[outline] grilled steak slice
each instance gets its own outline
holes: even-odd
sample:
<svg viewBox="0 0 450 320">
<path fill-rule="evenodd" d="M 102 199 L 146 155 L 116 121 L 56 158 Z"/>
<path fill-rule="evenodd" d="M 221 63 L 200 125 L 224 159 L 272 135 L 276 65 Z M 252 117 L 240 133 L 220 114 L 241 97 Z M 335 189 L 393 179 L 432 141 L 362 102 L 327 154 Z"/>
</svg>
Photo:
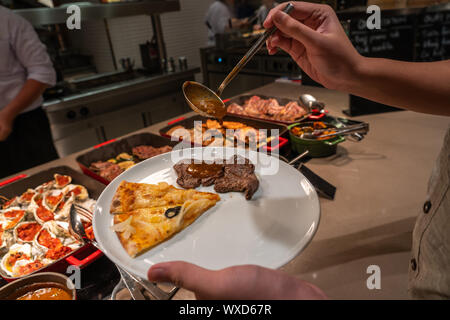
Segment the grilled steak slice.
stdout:
<svg viewBox="0 0 450 320">
<path fill-rule="evenodd" d="M 118 164 L 113 164 L 113 166 L 111 166 L 101 171 L 100 172 L 100 176 L 101 176 L 107 180 L 111 181 L 113 180 L 123 172 L 124 170 L 117 165 Z"/>
<path fill-rule="evenodd" d="M 124 170 L 121 168 L 116 164 L 109 162 L 103 162 L 99 161 L 91 164 L 90 169 L 95 172 L 97 172 L 100 176 L 109 181 L 111 181 L 123 172 Z"/>
<path fill-rule="evenodd" d="M 170 152 L 173 148 L 169 146 L 165 146 L 158 148 L 156 148 L 151 146 L 141 145 L 142 146 L 137 146 L 133 148 L 132 147 L 132 152 L 134 156 L 135 156 L 140 160 L 145 160 L 153 157 L 163 153 Z"/>
<path fill-rule="evenodd" d="M 204 178 L 200 178 L 192 176 L 188 171 L 188 167 L 194 162 L 190 160 L 182 160 L 173 167 L 176 172 L 178 176 L 177 183 L 182 187 L 188 189 L 196 188 L 201 185 L 206 186 L 210 186 L 214 184 L 215 180 L 223 175 L 223 165 L 221 170 L 212 176 Z"/>
<path fill-rule="evenodd" d="M 231 159 L 227 160 L 224 169 L 224 176 L 215 180 L 214 190 L 219 193 L 234 192 L 244 192 L 246 200 L 250 200 L 259 187 L 259 181 L 254 173 L 255 167 L 248 159 L 236 156 Z"/>
<path fill-rule="evenodd" d="M 90 168 L 91 170 L 96 171 L 102 170 L 108 168 L 114 164 L 110 162 L 106 162 L 99 161 L 91 163 Z"/>
<path fill-rule="evenodd" d="M 174 165 L 174 169 L 178 176 L 177 183 L 182 187 L 187 189 L 196 188 L 202 185 L 205 186 L 209 186 L 214 184 L 214 190 L 219 193 L 234 192 L 244 192 L 247 200 L 250 200 L 259 187 L 259 182 L 254 172 L 256 167 L 247 159 L 242 157 L 235 156 L 227 160 L 222 166 L 221 170 L 210 176 L 204 178 L 200 178 L 192 176 L 188 169 L 193 160 L 183 160 Z"/>
<path fill-rule="evenodd" d="M 250 200 L 259 187 L 259 182 L 255 174 L 253 173 L 251 174 L 246 174 L 242 176 L 239 176 L 231 174 L 225 174 L 225 176 L 216 180 L 214 186 L 214 190 L 219 193 L 236 192 L 244 192 L 246 200 Z"/>
<path fill-rule="evenodd" d="M 229 105 L 227 109 L 227 112 L 231 113 L 240 114 L 246 114 L 245 111 L 243 107 L 235 103 L 233 103 Z"/>
</svg>

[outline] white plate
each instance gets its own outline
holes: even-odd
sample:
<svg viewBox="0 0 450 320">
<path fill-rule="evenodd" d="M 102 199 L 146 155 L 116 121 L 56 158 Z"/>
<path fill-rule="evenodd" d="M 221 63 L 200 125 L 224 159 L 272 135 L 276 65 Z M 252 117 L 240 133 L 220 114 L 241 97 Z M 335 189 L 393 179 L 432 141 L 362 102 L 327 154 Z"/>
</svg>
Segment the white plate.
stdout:
<svg viewBox="0 0 450 320">
<path fill-rule="evenodd" d="M 303 250 L 311 240 L 317 230 L 320 218 L 320 207 L 317 194 L 312 185 L 299 171 L 274 157 L 248 150 L 246 155 L 255 165 L 255 172 L 260 182 L 260 187 L 251 200 L 247 201 L 242 193 L 232 193 L 220 194 L 221 201 L 198 218 L 194 223 L 171 238 L 136 258 L 129 257 L 115 233 L 110 228 L 114 223 L 109 211 L 111 201 L 116 190 L 121 181 L 154 184 L 163 181 L 176 186 L 176 174 L 172 167 L 177 162 L 171 157 L 192 158 L 183 151 L 195 152 L 195 159 L 203 152 L 204 159 L 208 160 L 220 158 L 228 159 L 230 154 L 238 149 L 219 148 L 195 148 L 163 154 L 140 163 L 124 172 L 109 184 L 98 199 L 93 220 L 93 226 L 95 237 L 108 258 L 126 270 L 145 279 L 148 269 L 155 263 L 178 260 L 190 262 L 209 269 L 220 269 L 234 265 L 253 264 L 271 268 L 278 268 L 287 263 Z M 279 167 L 276 175 L 267 175 L 267 161 Z M 199 191 L 214 192 L 213 187 L 199 187 Z"/>
</svg>

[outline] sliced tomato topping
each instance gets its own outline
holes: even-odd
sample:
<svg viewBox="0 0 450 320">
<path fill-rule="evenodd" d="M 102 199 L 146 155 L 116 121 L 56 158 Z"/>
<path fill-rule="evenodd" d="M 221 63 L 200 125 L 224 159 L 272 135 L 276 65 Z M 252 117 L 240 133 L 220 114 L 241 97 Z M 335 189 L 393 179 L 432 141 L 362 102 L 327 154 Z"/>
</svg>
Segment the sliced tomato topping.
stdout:
<svg viewBox="0 0 450 320">
<path fill-rule="evenodd" d="M 36 200 L 35 201 L 38 206 L 42 206 L 43 200 L 43 199 L 44 198 L 40 197 Z"/>
<path fill-rule="evenodd" d="M 54 220 L 54 216 L 53 212 L 49 210 L 42 206 L 39 206 L 36 210 L 36 214 L 42 221 L 46 222 L 52 220 Z"/>
<path fill-rule="evenodd" d="M 59 210 L 63 209 L 64 206 L 66 202 L 65 201 L 61 201 L 58 205 L 57 210 Z"/>
<path fill-rule="evenodd" d="M 45 229 L 43 230 L 42 230 L 37 239 L 38 243 L 45 247 L 52 249 L 55 248 L 62 246 L 62 244 L 60 240 L 56 238 L 53 238 L 49 232 Z"/>
<path fill-rule="evenodd" d="M 9 200 L 3 204 L 3 209 L 5 209 L 9 207 L 15 200 L 17 197 L 15 197 Z"/>
<path fill-rule="evenodd" d="M 33 191 L 28 191 L 24 193 L 23 193 L 20 198 L 21 201 L 28 203 L 30 202 L 32 198 L 35 194 L 35 192 Z"/>
<path fill-rule="evenodd" d="M 88 239 L 93 240 L 95 240 L 95 238 L 92 225 L 87 228 L 85 228 L 85 232 Z"/>
<path fill-rule="evenodd" d="M 32 241 L 36 235 L 42 227 L 37 223 L 27 223 L 29 224 L 24 224 L 17 228 L 17 236 L 24 241 Z"/>
<path fill-rule="evenodd" d="M 55 207 L 61 200 L 63 196 L 63 195 L 61 192 L 59 195 L 55 196 L 47 195 L 46 199 L 47 205 L 48 203 L 51 207 Z"/>
<path fill-rule="evenodd" d="M 79 186 L 78 186 L 74 188 L 69 191 L 70 194 L 74 194 L 76 196 L 82 193 L 82 188 Z"/>
<path fill-rule="evenodd" d="M 64 246 L 60 246 L 55 248 L 50 249 L 46 252 L 45 257 L 52 260 L 57 260 L 65 256 L 71 252 L 72 252 L 72 249 L 70 247 Z"/>
<path fill-rule="evenodd" d="M 6 225 L 5 230 L 8 230 L 13 228 L 20 222 L 21 218 L 17 218 L 11 221 Z"/>
<path fill-rule="evenodd" d="M 23 276 L 31 273 L 44 267 L 44 265 L 41 261 L 37 260 L 37 261 L 32 262 L 23 266 L 20 266 L 17 271 L 17 272 L 19 276 Z"/>
<path fill-rule="evenodd" d="M 17 252 L 8 256 L 7 262 L 10 266 L 14 266 L 15 263 L 19 260 L 29 259 L 29 257 L 23 253 L 21 252 Z"/>
<path fill-rule="evenodd" d="M 56 175 L 55 180 L 58 186 L 64 186 L 68 184 L 70 180 L 71 179 L 67 176 L 61 175 Z"/>
<path fill-rule="evenodd" d="M 13 218 L 13 219 L 8 221 L 8 223 L 4 229 L 7 230 L 8 230 L 16 226 L 22 219 L 25 214 L 25 211 L 21 210 L 14 210 L 12 211 L 11 211 L 4 213 L 4 216 L 8 218 Z"/>
<path fill-rule="evenodd" d="M 22 216 L 26 213 L 25 212 L 24 210 L 11 210 L 9 211 L 8 211 L 4 213 L 4 217 L 9 218 L 13 218 L 17 217 Z"/>
</svg>

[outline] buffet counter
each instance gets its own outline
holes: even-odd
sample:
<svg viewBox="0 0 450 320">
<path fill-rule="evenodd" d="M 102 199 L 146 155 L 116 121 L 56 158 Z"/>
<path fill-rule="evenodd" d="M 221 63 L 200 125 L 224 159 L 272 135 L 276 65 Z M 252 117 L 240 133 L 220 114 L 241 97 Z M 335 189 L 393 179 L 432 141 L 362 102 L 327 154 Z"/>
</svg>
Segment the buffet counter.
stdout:
<svg viewBox="0 0 450 320">
<path fill-rule="evenodd" d="M 319 228 L 313 240 L 303 252 L 283 267 L 284 271 L 310 281 L 323 289 L 331 298 L 344 299 L 407 299 L 407 277 L 410 258 L 411 238 L 416 216 L 421 214 L 429 175 L 442 144 L 444 134 L 449 124 L 448 118 L 403 111 L 357 117 L 353 119 L 370 123 L 371 130 L 365 139 L 358 143 L 348 141 L 340 144 L 336 155 L 326 158 L 311 159 L 306 165 L 337 188 L 335 199 L 330 201 L 320 197 L 321 217 Z M 343 117 L 342 110 L 348 109 L 348 95 L 335 91 L 285 82 L 270 84 L 252 91 L 252 93 L 296 99 L 303 93 L 309 93 L 325 103 L 330 115 Z M 68 156 L 22 172 L 30 175 L 52 167 L 65 165 L 81 171 L 75 159 L 87 149 Z M 368 290 L 366 283 L 368 277 L 367 268 L 371 265 L 378 265 L 381 271 L 381 290 Z M 168 120 L 129 134 L 148 132 L 159 134 L 159 130 L 167 125 Z M 193 299 L 195 295 L 185 290 L 179 290 L 174 299 Z"/>
</svg>

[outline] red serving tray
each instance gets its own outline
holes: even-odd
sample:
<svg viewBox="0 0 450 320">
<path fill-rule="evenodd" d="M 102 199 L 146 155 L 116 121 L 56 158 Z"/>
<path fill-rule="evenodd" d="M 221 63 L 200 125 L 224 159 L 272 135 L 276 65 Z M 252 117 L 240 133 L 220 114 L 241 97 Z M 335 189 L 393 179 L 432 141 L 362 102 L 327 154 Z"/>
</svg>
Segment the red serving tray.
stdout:
<svg viewBox="0 0 450 320">
<path fill-rule="evenodd" d="M 321 113 L 315 109 L 310 109 L 309 107 L 305 107 L 299 104 L 302 108 L 306 109 L 307 114 L 299 118 L 294 121 L 284 121 L 267 118 L 256 117 L 234 113 L 228 113 L 226 114 L 248 119 L 253 119 L 282 124 L 289 125 L 303 121 L 313 121 L 318 120 L 324 117 L 327 112 Z M 244 103 L 252 97 L 257 96 L 263 99 L 275 99 L 281 105 L 285 105 L 295 100 L 292 99 L 276 97 L 272 97 L 261 95 L 240 95 L 223 101 L 227 107 L 233 103 L 240 105 L 244 105 Z"/>
<path fill-rule="evenodd" d="M 245 118 L 234 115 L 228 115 L 223 118 L 223 121 L 234 121 L 243 123 L 256 129 L 279 129 L 279 143 L 275 145 L 268 144 L 270 145 L 263 146 L 263 149 L 269 152 L 278 151 L 278 152 L 289 143 L 289 140 L 282 136 L 287 136 L 288 132 L 286 125 L 260 120 Z M 176 126 L 180 125 L 188 129 L 192 129 L 195 121 L 206 121 L 208 118 L 199 115 L 195 115 L 187 118 L 181 117 L 176 119 L 168 122 L 167 126 L 163 127 L 160 131 L 161 136 L 171 138 L 167 133 L 170 129 Z M 194 146 L 198 146 L 194 142 L 190 142 Z"/>
<path fill-rule="evenodd" d="M 76 160 L 82 171 L 87 175 L 106 185 L 112 182 L 102 177 L 93 171 L 89 169 L 91 163 L 98 161 L 106 161 L 109 159 L 114 158 L 121 153 L 125 152 L 131 154 L 133 147 L 141 145 L 147 145 L 155 147 L 160 147 L 168 145 L 174 147 L 177 143 L 159 135 L 148 133 L 140 133 L 142 134 L 137 134 L 118 140 L 114 139 L 100 144 L 93 147 L 93 149 L 77 157 Z"/>
<path fill-rule="evenodd" d="M 82 174 L 67 166 L 60 166 L 51 168 L 28 177 L 23 174 L 17 176 L 6 180 L 0 181 L 0 195 L 9 198 L 20 195 L 29 188 L 34 188 L 41 184 L 52 180 L 55 173 L 71 176 L 73 183 L 82 185 L 86 187 L 92 199 L 98 199 L 105 186 L 102 184 Z M 0 270 L 0 274 L 5 280 L 9 282 L 40 272 L 56 272 L 65 274 L 69 265 L 74 265 L 83 268 L 94 262 L 104 254 L 92 245 L 88 243 L 51 264 L 24 276 L 20 277 L 10 277 L 6 275 Z"/>
</svg>

